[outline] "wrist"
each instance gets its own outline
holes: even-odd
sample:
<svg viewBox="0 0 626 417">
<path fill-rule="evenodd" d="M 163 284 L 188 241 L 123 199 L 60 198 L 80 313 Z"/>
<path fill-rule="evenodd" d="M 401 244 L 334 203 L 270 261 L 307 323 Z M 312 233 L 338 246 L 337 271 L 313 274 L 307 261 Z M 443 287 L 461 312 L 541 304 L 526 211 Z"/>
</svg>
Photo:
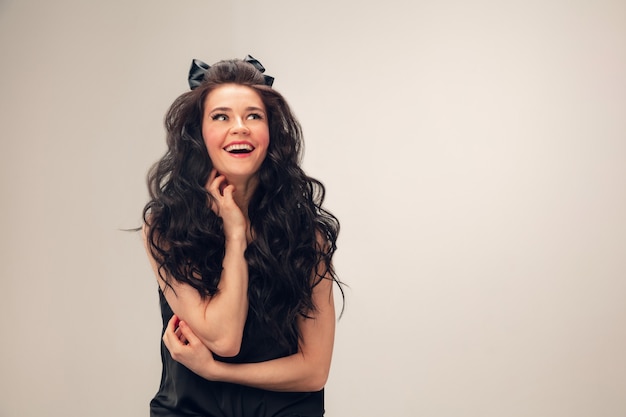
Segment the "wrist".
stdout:
<svg viewBox="0 0 626 417">
<path fill-rule="evenodd" d="M 241 233 L 232 233 L 225 236 L 225 244 L 227 248 L 237 248 L 237 247 L 245 249 L 247 246 L 247 240 L 245 232 Z"/>
<path fill-rule="evenodd" d="M 203 377 L 206 379 L 213 381 L 228 382 L 224 380 L 224 379 L 227 374 L 226 369 L 228 365 L 227 363 L 218 360 L 214 360 L 210 367 L 206 367 Z"/>
</svg>

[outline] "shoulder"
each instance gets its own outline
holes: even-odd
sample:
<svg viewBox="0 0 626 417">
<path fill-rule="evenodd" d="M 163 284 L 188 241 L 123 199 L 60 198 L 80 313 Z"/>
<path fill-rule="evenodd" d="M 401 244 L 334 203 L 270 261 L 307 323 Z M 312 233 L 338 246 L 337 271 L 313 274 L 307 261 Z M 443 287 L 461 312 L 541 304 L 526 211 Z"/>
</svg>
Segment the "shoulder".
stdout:
<svg viewBox="0 0 626 417">
<path fill-rule="evenodd" d="M 143 243 L 145 248 L 147 252 L 151 257 L 156 259 L 160 258 L 159 254 L 163 254 L 164 250 L 165 252 L 169 246 L 167 241 L 161 238 L 159 233 L 152 223 L 150 217 L 148 217 L 141 227 L 141 234 Z"/>
</svg>

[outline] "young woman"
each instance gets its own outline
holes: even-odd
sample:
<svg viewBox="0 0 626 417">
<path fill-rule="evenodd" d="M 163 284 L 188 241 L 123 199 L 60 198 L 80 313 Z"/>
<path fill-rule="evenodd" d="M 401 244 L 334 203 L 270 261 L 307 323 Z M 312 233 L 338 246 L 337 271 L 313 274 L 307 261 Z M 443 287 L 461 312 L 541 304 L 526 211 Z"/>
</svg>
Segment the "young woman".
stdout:
<svg viewBox="0 0 626 417">
<path fill-rule="evenodd" d="M 151 402 L 151 416 L 321 416 L 325 413 L 323 391 L 331 363 L 335 326 L 333 283 L 340 285 L 332 266 L 339 226 L 337 219 L 323 208 L 324 185 L 303 173 L 300 164 L 302 141 L 301 128 L 283 97 L 271 87 L 273 81 L 258 61 L 249 56 L 244 60 L 222 61 L 210 67 L 199 61 L 193 61 L 189 79 L 192 90 L 177 98 L 166 115 L 167 152 L 152 168 L 148 177 L 150 200 L 144 209 L 144 234 L 146 248 L 157 279 L 164 327 L 161 350 L 163 369 L 159 391 Z"/>
</svg>

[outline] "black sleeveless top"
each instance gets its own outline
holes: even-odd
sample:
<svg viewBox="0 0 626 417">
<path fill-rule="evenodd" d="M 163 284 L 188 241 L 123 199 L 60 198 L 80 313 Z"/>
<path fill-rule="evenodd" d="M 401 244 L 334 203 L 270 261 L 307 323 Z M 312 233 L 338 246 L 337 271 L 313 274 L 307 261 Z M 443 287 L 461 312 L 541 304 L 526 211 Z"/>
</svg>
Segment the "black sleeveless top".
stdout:
<svg viewBox="0 0 626 417">
<path fill-rule="evenodd" d="M 172 359 L 165 345 L 161 342 L 162 375 L 159 390 L 150 403 L 150 417 L 281 417 L 320 417 L 324 415 L 324 391 L 299 393 L 293 392 L 274 392 L 241 385 L 206 380 Z M 245 325 L 241 350 L 237 356 L 230 358 L 215 357 L 218 360 L 235 363 L 249 363 L 265 361 L 289 355 L 297 350 L 297 346 L 293 347 L 292 352 L 280 347 L 264 330 L 262 324 L 254 322 L 249 318 Z M 160 289 L 159 295 L 163 327 L 163 333 L 173 313 Z"/>
</svg>

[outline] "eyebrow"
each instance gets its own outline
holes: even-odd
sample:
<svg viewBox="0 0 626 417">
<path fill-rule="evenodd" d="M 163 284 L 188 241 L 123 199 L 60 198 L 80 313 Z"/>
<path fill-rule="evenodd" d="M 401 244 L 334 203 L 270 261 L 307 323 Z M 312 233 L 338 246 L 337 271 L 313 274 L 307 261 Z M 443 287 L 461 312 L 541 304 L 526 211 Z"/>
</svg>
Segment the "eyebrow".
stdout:
<svg viewBox="0 0 626 417">
<path fill-rule="evenodd" d="M 225 112 L 232 111 L 232 109 L 228 107 L 217 107 L 210 110 L 210 113 L 213 113 L 217 111 Z M 246 107 L 245 111 L 254 111 L 261 112 L 266 113 L 264 112 L 266 111 L 259 107 L 254 106 L 253 106 Z"/>
</svg>

